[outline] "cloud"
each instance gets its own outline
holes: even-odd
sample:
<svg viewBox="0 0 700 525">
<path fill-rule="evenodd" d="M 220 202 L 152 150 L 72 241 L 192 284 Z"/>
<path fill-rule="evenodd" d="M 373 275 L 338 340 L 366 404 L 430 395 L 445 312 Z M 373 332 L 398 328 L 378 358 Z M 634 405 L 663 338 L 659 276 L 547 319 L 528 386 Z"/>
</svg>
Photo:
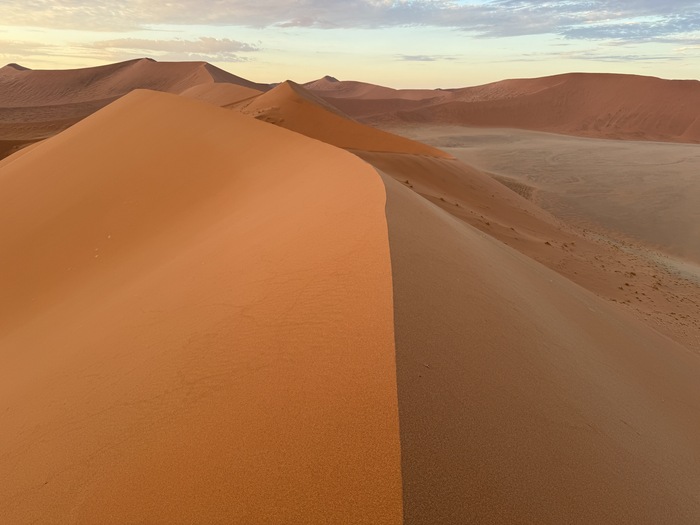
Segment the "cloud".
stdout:
<svg viewBox="0 0 700 525">
<path fill-rule="evenodd" d="M 202 37 L 195 40 L 176 39 L 168 40 L 154 40 L 129 38 L 97 41 L 84 47 L 94 50 L 101 51 L 110 58 L 124 58 L 132 56 L 153 56 L 162 60 L 178 60 L 240 62 L 247 61 L 248 57 L 242 57 L 240 53 L 256 52 L 258 48 L 254 45 L 226 38 L 220 39 L 209 37 Z"/>
<path fill-rule="evenodd" d="M 617 63 L 644 62 L 651 63 L 680 61 L 685 59 L 682 55 L 675 54 L 649 54 L 627 53 L 602 53 L 596 50 L 581 50 L 562 53 L 550 53 L 546 52 L 538 53 L 522 53 L 515 57 L 508 58 L 507 62 L 536 62 L 554 60 L 578 60 L 598 62 Z"/>
<path fill-rule="evenodd" d="M 165 61 L 247 62 L 251 58 L 241 55 L 259 50 L 256 46 L 230 39 L 220 39 L 203 37 L 195 40 L 174 39 L 170 40 L 154 40 L 129 38 L 99 41 L 91 43 L 73 43 L 65 45 L 51 44 L 29 41 L 0 40 L 0 62 L 17 61 L 39 57 L 76 57 L 113 62 L 148 56 Z"/>
<path fill-rule="evenodd" d="M 397 59 L 401 61 L 418 62 L 432 62 L 446 60 L 455 60 L 456 57 L 444 55 L 402 55 L 397 55 Z"/>
<path fill-rule="evenodd" d="M 697 0 L 354 0 L 210 0 L 203 6 L 201 0 L 180 0 L 165 2 L 158 0 L 125 0 L 118 2 L 103 0 L 33 0 L 28 8 L 26 0 L 4 0 L 0 6 L 0 19 L 4 25 L 24 25 L 41 27 L 104 30 L 123 30 L 152 27 L 163 24 L 188 25 L 220 25 L 262 27 L 346 28 L 378 28 L 404 26 L 430 26 L 460 29 L 484 37 L 497 37 L 542 34 L 555 34 L 574 39 L 630 39 L 644 41 L 700 31 L 700 6 Z"/>
<path fill-rule="evenodd" d="M 36 42 L 19 41 L 11 40 L 0 40 L 0 57 L 25 57 L 40 54 L 45 54 L 51 50 L 53 46 L 48 45 Z"/>
</svg>

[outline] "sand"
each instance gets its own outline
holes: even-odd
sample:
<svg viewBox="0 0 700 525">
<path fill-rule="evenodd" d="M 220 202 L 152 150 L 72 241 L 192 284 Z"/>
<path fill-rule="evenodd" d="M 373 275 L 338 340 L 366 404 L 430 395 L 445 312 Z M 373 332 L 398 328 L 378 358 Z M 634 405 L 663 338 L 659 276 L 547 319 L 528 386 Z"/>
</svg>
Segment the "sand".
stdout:
<svg viewBox="0 0 700 525">
<path fill-rule="evenodd" d="M 179 93 L 182 96 L 195 99 L 222 107 L 239 103 L 242 101 L 256 97 L 263 93 L 262 91 L 248 87 L 240 85 L 228 83 L 208 83 L 196 85 Z"/>
<path fill-rule="evenodd" d="M 383 186 L 377 173 L 352 155 L 248 117 L 180 97 L 137 91 L 0 168 L 0 233 L 3 300 L 0 312 L 0 458 L 0 505 L 9 523 L 68 521 L 82 523 L 167 522 L 401 522 L 402 509 L 391 279 Z"/>
<path fill-rule="evenodd" d="M 700 143 L 700 118 L 694 110 L 700 103 L 700 82 L 696 80 L 670 80 L 632 75 L 571 73 L 541 78 L 506 80 L 482 86 L 432 91 L 433 97 L 421 90 L 420 95 L 405 97 L 398 93 L 392 96 L 386 89 L 356 88 L 352 83 L 346 88 L 336 82 L 330 90 L 327 83 L 311 84 L 310 89 L 350 115 L 374 123 L 390 123 L 453 124 L 486 127 L 504 127 L 544 131 L 599 138 Z"/>
<path fill-rule="evenodd" d="M 133 90 L 138 88 L 174 93 L 185 92 L 198 86 L 206 86 L 187 94 L 193 98 L 220 99 L 227 93 L 226 103 L 237 102 L 245 97 L 238 96 L 246 89 L 255 92 L 268 89 L 268 85 L 255 83 L 229 73 L 204 62 L 157 62 L 151 59 L 137 59 L 110 65 L 70 70 L 30 70 L 12 63 L 0 69 L 0 159 L 13 151 L 2 145 L 8 141 L 31 142 L 53 136 Z M 217 84 L 230 84 L 235 87 L 226 91 Z M 237 95 L 231 96 L 237 88 Z"/>
<path fill-rule="evenodd" d="M 295 83 L 287 81 L 264 94 L 231 108 L 251 116 L 341 148 L 391 152 L 406 152 L 444 158 L 450 157 L 438 149 L 369 127 L 356 122 Z"/>
<path fill-rule="evenodd" d="M 551 134 L 503 129 L 485 129 L 448 126 L 415 126 L 394 129 L 410 137 L 439 147 L 478 169 L 530 187 L 538 204 L 568 222 L 579 222 L 617 232 L 670 254 L 700 263 L 700 181 L 696 175 L 700 170 L 700 147 L 695 145 L 583 139 Z"/>
<path fill-rule="evenodd" d="M 692 523 L 700 514 L 698 448 L 700 444 L 700 423 L 696 416 L 700 403 L 700 359 L 572 282 L 440 210 L 399 183 L 387 178 L 387 212 L 392 258 L 405 523 Z"/>
<path fill-rule="evenodd" d="M 225 79 L 207 64 L 158 77 L 148 60 L 130 65 L 159 89 L 167 76 L 182 96 L 137 89 L 50 139 L 26 147 L 0 161 L 0 341 L 0 508 L 11 523 L 237 522 L 256 523 L 698 523 L 700 513 L 700 283 L 662 266 L 661 256 L 694 267 L 650 246 L 654 235 L 689 251 L 682 235 L 667 236 L 645 209 L 694 235 L 692 147 L 587 140 L 509 130 L 473 130 L 429 124 L 407 127 L 403 120 L 441 118 L 441 101 L 459 118 L 478 107 L 497 120 L 504 106 L 521 127 L 538 124 L 536 109 L 558 124 L 578 118 L 577 131 L 624 135 L 634 128 L 648 140 L 651 127 L 672 141 L 693 136 L 656 121 L 613 119 L 591 129 L 586 112 L 622 104 L 614 93 L 637 82 L 656 88 L 660 114 L 677 108 L 661 95 L 686 89 L 692 102 L 693 84 L 633 78 L 569 75 L 529 81 L 508 81 L 469 90 L 403 91 L 325 78 L 304 87 L 288 81 L 269 90 Z M 549 112 L 544 102 L 562 94 L 588 101 L 576 111 Z M 353 121 L 356 109 L 369 110 L 360 118 L 394 124 L 403 137 Z M 626 216 L 615 221 L 604 216 L 626 204 Z M 7 78 L 27 73 L 13 65 L 0 71 Z M 611 95 L 604 100 L 593 95 L 601 84 Z"/>
</svg>

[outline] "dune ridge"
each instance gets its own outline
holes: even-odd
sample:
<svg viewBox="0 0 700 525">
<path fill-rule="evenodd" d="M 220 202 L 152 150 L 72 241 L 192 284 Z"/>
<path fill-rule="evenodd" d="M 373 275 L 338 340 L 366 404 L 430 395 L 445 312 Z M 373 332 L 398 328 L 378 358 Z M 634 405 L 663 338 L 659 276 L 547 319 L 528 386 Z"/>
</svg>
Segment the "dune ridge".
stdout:
<svg viewBox="0 0 700 525">
<path fill-rule="evenodd" d="M 0 170 L 0 283 L 5 299 L 0 307 L 0 503 L 4 520 L 14 523 L 60 520 L 93 523 L 207 521 L 400 523 L 402 512 L 391 279 L 386 227 L 384 186 L 375 170 L 349 153 L 236 113 L 173 95 L 138 90 L 17 158 L 6 159 Z"/>
<path fill-rule="evenodd" d="M 59 105 L 105 99 L 121 96 L 135 89 L 147 89 L 166 92 L 179 93 L 190 87 L 204 83 L 225 82 L 256 89 L 265 88 L 267 86 L 252 82 L 224 71 L 205 62 L 158 62 L 152 59 L 143 58 L 102 66 L 70 70 L 31 70 L 27 69 L 14 73 L 9 79 L 0 74 L 0 107 L 27 107 Z"/>
<path fill-rule="evenodd" d="M 30 70 L 13 64 L 0 69 L 0 140 L 17 141 L 37 141 L 56 134 L 135 89 L 147 89 L 172 93 L 181 93 L 197 86 L 220 84 L 231 84 L 239 87 L 242 93 L 244 88 L 259 91 L 268 89 L 268 85 L 255 83 L 229 73 L 204 62 L 158 62 L 152 59 L 143 58 L 109 65 L 69 70 Z M 223 93 L 222 88 L 218 88 L 219 98 Z M 228 102 L 238 99 L 229 97 Z"/>
<path fill-rule="evenodd" d="M 267 91 L 224 81 L 204 65 L 193 72 L 196 83 L 174 94 L 135 89 L 59 134 L 0 160 L 0 365 L 0 507 L 10 522 L 67 522 L 442 523 L 697 523 L 700 515 L 700 285 L 681 289 L 656 267 L 608 245 L 541 209 L 522 186 L 506 185 L 434 147 L 367 126 L 322 99 L 321 91 L 350 93 L 354 108 L 382 106 L 427 111 L 458 95 L 462 104 L 510 105 L 530 119 L 525 103 L 575 91 L 568 76 L 487 86 L 468 92 L 394 94 L 368 85 L 321 78 L 313 92 L 288 80 Z M 691 320 L 681 325 L 650 321 L 648 314 L 662 308 Z M 572 112 L 565 103 L 552 120 Z M 581 92 L 595 99 L 595 85 Z"/>
<path fill-rule="evenodd" d="M 506 80 L 480 86 L 454 89 L 418 91 L 418 95 L 405 97 L 400 90 L 393 93 L 389 88 L 359 88 L 353 83 L 308 83 L 308 88 L 353 117 L 373 123 L 390 123 L 455 124 L 473 126 L 525 129 L 600 138 L 700 143 L 700 118 L 692 109 L 700 105 L 700 83 L 696 80 L 667 80 L 654 77 L 614 74 L 569 73 L 549 77 Z"/>
<path fill-rule="evenodd" d="M 216 82 L 209 84 L 200 84 L 187 89 L 179 93 L 182 96 L 195 99 L 222 107 L 230 106 L 260 95 L 262 91 L 245 86 L 227 83 Z"/>
<path fill-rule="evenodd" d="M 675 274 L 672 270 L 633 252 L 622 252 L 618 246 L 569 225 L 553 216 L 524 196 L 534 188 L 506 186 L 489 175 L 448 156 L 424 155 L 410 143 L 396 143 L 397 148 L 380 147 L 372 129 L 364 126 L 365 134 L 372 141 L 356 142 L 348 150 L 460 220 L 503 242 L 596 294 L 629 309 L 636 318 L 700 354 L 700 287 Z M 314 97 L 309 97 L 304 88 L 280 85 L 278 90 L 264 95 L 265 104 L 258 98 L 231 108 L 245 111 L 246 104 L 256 104 L 260 110 L 251 114 L 270 122 L 340 147 L 349 143 L 337 134 L 349 121 L 330 116 Z M 353 125 L 353 131 L 362 132 L 364 127 Z"/>
<path fill-rule="evenodd" d="M 259 96 L 231 107 L 231 108 L 265 121 L 341 148 L 371 151 L 402 152 L 437 157 L 450 158 L 448 154 L 436 148 L 367 126 L 354 121 L 295 83 L 288 81 Z"/>
</svg>

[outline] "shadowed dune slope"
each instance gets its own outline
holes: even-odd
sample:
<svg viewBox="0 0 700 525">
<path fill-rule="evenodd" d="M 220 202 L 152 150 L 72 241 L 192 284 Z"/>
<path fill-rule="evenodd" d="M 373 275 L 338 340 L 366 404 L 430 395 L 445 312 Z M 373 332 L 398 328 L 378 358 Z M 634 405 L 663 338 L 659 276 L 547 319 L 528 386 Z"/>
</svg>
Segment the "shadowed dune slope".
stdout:
<svg viewBox="0 0 700 525">
<path fill-rule="evenodd" d="M 449 155 L 433 147 L 363 125 L 349 118 L 297 84 L 288 81 L 252 100 L 233 107 L 244 113 L 302 134 L 342 148 L 370 151 L 402 152 L 437 157 L 449 158 Z"/>
<path fill-rule="evenodd" d="M 700 117 L 695 109 L 700 105 L 700 82 L 693 80 L 671 80 L 631 75 L 573 73 L 541 78 L 507 80 L 477 87 L 433 91 L 434 97 L 412 98 L 407 99 L 399 94 L 391 98 L 383 89 L 375 94 L 369 89 L 323 89 L 323 85 L 315 92 L 353 117 L 379 122 L 405 122 L 515 128 L 527 129 L 602 138 L 694 142 L 700 142 Z"/>
<path fill-rule="evenodd" d="M 700 352 L 700 325 L 693 320 L 699 315 L 700 289 L 678 280 L 669 271 L 638 256 L 622 253 L 613 246 L 593 238 L 553 217 L 535 204 L 486 174 L 457 160 L 410 153 L 411 149 L 405 146 L 402 152 L 383 152 L 349 149 L 361 158 L 459 219 L 503 242 L 604 298 L 630 306 L 636 317 L 650 323 L 658 330 L 691 349 Z M 271 92 L 263 96 L 275 95 L 277 112 L 293 113 L 294 122 L 313 122 L 315 126 L 293 127 L 323 141 L 335 143 L 338 119 L 317 118 L 327 114 L 317 98 L 305 96 L 303 104 L 298 103 L 298 97 L 278 96 Z M 526 195 L 533 189 L 523 185 L 513 189 Z M 284 118 L 272 121 L 284 126 Z M 300 94 L 307 94 L 297 87 Z"/>
<path fill-rule="evenodd" d="M 700 518 L 700 423 L 696 415 L 700 407 L 699 358 L 559 275 L 453 217 L 386 176 L 388 224 L 392 258 L 405 523 L 696 523 Z"/>
<path fill-rule="evenodd" d="M 0 508 L 7 523 L 54 522 L 112 523 L 235 522 L 400 523 L 402 508 L 391 276 L 383 184 L 376 171 L 349 153 L 236 113 L 172 95 L 137 90 L 57 136 L 1 162 L 0 177 L 0 429 Z"/>
<path fill-rule="evenodd" d="M 610 301 L 621 303 L 637 317 L 700 355 L 700 287 L 679 277 L 672 269 L 663 267 L 634 250 L 627 251 L 565 223 L 491 177 L 457 160 L 435 158 L 405 154 L 365 152 L 353 150 L 355 154 L 460 220 L 476 228 L 550 268 L 588 290 Z M 528 187 L 510 186 L 526 195 Z"/>
</svg>

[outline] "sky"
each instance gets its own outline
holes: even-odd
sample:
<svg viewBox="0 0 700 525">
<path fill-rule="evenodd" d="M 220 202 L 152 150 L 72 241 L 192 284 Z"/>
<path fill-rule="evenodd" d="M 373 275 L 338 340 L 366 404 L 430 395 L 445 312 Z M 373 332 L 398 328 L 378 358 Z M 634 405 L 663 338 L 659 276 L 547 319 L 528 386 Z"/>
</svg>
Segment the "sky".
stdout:
<svg viewBox="0 0 700 525">
<path fill-rule="evenodd" d="M 304 82 L 328 75 L 344 80 L 358 80 L 400 88 L 444 88 L 477 85 L 509 78 L 536 77 L 575 71 L 626 73 L 685 79 L 700 79 L 700 0 L 269 0 L 0 0 L 0 63 L 14 62 L 33 69 L 61 69 L 93 66 L 147 56 L 160 61 L 183 60 L 206 61 L 242 77 L 259 82 L 277 82 L 288 79 Z"/>
</svg>

